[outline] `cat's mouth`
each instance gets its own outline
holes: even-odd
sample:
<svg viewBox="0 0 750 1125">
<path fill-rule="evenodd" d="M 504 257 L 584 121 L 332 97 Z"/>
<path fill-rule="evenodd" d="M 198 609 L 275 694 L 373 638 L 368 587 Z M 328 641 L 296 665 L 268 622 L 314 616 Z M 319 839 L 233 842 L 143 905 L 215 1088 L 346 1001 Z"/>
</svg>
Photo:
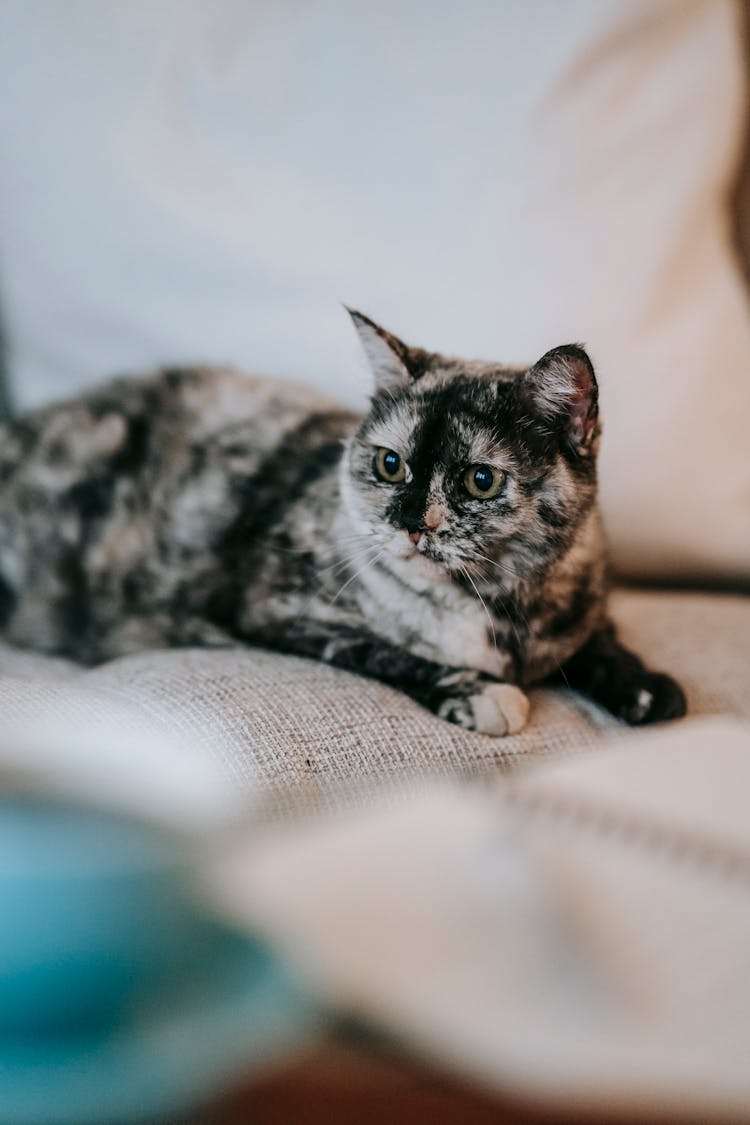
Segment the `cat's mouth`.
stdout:
<svg viewBox="0 0 750 1125">
<path fill-rule="evenodd" d="M 451 580 L 450 570 L 441 562 L 431 558 L 422 551 L 414 549 L 394 554 L 381 560 L 381 564 L 397 578 L 418 590 L 422 590 L 435 585 L 441 585 Z"/>
<path fill-rule="evenodd" d="M 434 567 L 438 567 L 442 570 L 451 570 L 448 560 L 443 557 L 427 537 L 423 537 L 417 544 L 408 539 L 400 545 L 400 558 L 416 566 L 422 563 Z"/>
<path fill-rule="evenodd" d="M 420 577 L 431 577 L 434 581 L 438 577 L 444 581 L 452 579 L 475 569 L 475 565 L 468 557 L 449 551 L 444 554 L 440 547 L 432 541 L 423 541 L 417 546 L 409 543 L 399 557 L 407 564 L 409 571 L 419 573 Z"/>
</svg>

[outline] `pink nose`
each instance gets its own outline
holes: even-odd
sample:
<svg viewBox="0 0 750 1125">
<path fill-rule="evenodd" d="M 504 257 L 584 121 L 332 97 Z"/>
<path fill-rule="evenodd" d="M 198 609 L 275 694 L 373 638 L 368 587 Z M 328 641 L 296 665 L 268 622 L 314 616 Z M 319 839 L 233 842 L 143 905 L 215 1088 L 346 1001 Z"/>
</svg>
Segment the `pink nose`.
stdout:
<svg viewBox="0 0 750 1125">
<path fill-rule="evenodd" d="M 433 522 L 427 519 L 409 522 L 406 528 L 409 539 L 416 545 L 419 542 L 424 531 L 430 531 L 435 529 L 438 525 L 437 521 Z M 429 510 L 426 514 L 429 515 Z"/>
</svg>

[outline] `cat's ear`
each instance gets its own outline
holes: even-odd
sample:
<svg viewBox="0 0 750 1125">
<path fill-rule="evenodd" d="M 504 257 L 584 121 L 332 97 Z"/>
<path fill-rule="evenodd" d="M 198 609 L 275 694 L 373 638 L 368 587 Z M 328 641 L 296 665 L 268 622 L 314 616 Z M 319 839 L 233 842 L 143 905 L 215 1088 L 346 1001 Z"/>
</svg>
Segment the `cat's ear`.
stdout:
<svg viewBox="0 0 750 1125">
<path fill-rule="evenodd" d="M 598 387 L 593 365 L 585 350 L 579 345 L 570 344 L 552 349 L 519 378 L 519 392 L 525 405 L 546 423 L 563 432 L 570 445 L 583 454 L 589 451 L 597 431 L 598 409 Z"/>
<path fill-rule="evenodd" d="M 365 315 L 344 305 L 350 315 L 358 334 L 371 368 L 377 390 L 395 390 L 404 386 L 424 373 L 426 364 L 427 354 L 420 349 L 411 348 Z"/>
</svg>

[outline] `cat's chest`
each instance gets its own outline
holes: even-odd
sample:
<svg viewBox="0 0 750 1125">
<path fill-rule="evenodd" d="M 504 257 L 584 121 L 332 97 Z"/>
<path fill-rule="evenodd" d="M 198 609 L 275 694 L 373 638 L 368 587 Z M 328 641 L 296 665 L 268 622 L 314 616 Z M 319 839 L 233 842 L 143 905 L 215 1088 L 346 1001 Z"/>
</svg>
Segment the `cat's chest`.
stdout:
<svg viewBox="0 0 750 1125">
<path fill-rule="evenodd" d="M 436 663 L 457 667 L 473 668 L 501 678 L 511 673 L 513 663 L 510 653 L 504 648 L 502 635 L 498 635 L 497 626 L 479 602 L 457 587 L 449 586 L 423 591 L 414 590 L 399 577 L 384 571 L 371 571 L 358 599 L 371 625 L 384 638 Z"/>
</svg>

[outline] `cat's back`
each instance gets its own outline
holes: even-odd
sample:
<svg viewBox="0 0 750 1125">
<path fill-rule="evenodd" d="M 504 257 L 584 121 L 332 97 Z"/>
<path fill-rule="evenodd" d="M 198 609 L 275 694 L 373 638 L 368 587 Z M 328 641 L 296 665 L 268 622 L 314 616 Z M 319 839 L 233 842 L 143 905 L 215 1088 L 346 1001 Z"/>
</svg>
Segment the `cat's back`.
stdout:
<svg viewBox="0 0 750 1125">
<path fill-rule="evenodd" d="M 92 632 L 167 595 L 191 574 L 200 572 L 210 545 L 236 515 L 238 479 L 252 479 L 285 440 L 292 456 L 296 443 L 288 438 L 306 426 L 317 430 L 316 418 L 347 416 L 323 397 L 308 388 L 216 368 L 169 368 L 150 375 L 114 379 L 79 397 L 40 409 L 0 427 L 0 626 L 12 640 L 53 651 L 76 651 L 82 621 L 88 621 Z"/>
<path fill-rule="evenodd" d="M 260 443 L 272 447 L 279 434 L 311 413 L 337 410 L 334 404 L 310 387 L 214 367 L 173 367 L 145 375 L 114 378 L 77 397 L 53 403 L 0 426 L 0 484 L 19 476 L 53 486 L 55 473 L 60 484 L 67 480 L 75 467 L 84 467 L 121 455 L 121 469 L 142 467 L 150 452 L 164 454 L 163 441 L 172 447 L 205 441 L 222 430 L 240 423 L 256 424 Z"/>
</svg>

